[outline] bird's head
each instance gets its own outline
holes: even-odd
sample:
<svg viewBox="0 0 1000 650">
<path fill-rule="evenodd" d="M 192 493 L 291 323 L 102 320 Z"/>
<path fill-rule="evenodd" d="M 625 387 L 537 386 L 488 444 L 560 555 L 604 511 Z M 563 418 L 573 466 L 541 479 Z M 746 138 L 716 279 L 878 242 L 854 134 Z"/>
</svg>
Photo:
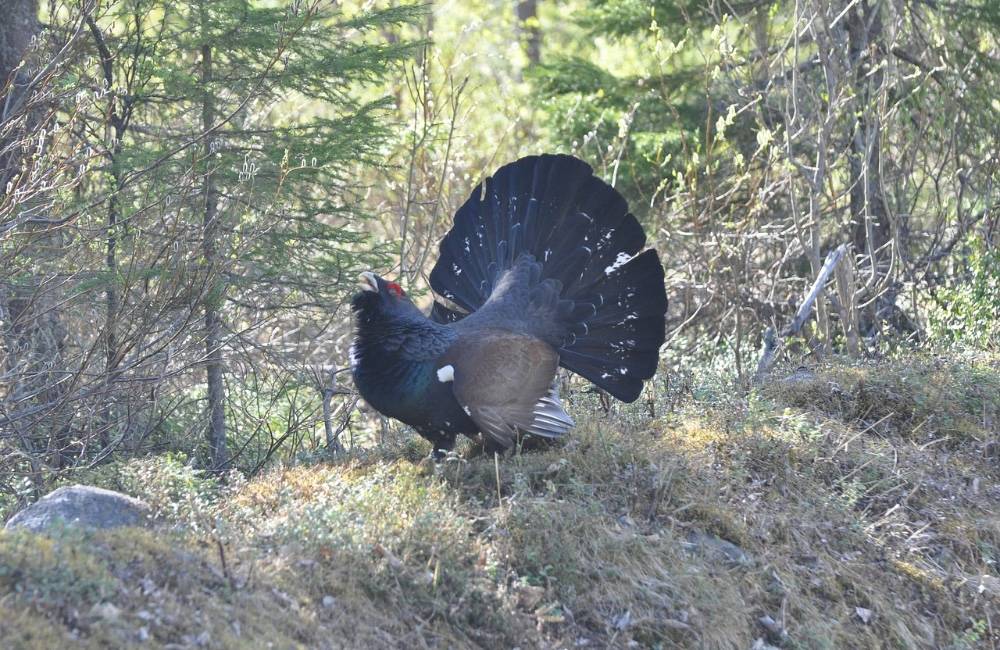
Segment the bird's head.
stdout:
<svg viewBox="0 0 1000 650">
<path fill-rule="evenodd" d="M 385 279 L 370 271 L 365 271 L 359 277 L 359 285 L 360 291 L 352 298 L 352 307 L 359 316 L 365 319 L 377 318 L 380 314 L 387 316 L 420 313 L 399 284 Z"/>
</svg>

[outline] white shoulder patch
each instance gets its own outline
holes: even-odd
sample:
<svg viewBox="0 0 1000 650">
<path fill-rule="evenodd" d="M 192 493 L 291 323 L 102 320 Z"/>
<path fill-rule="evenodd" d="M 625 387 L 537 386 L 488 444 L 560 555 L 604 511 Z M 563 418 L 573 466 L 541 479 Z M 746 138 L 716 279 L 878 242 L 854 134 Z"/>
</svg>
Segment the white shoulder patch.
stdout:
<svg viewBox="0 0 1000 650">
<path fill-rule="evenodd" d="M 454 381 L 454 370 L 453 366 L 449 364 L 442 367 L 437 370 L 437 377 L 440 382 L 444 383 Z"/>
</svg>

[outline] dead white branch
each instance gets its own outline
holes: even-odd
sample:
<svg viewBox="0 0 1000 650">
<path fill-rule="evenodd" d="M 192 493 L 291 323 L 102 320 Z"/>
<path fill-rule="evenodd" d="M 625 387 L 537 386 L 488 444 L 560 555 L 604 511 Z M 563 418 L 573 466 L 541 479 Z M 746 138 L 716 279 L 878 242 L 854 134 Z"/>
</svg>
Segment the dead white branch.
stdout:
<svg viewBox="0 0 1000 650">
<path fill-rule="evenodd" d="M 801 329 L 808 317 L 816 300 L 820 295 L 834 270 L 847 251 L 849 245 L 844 243 L 828 254 L 810 290 L 800 306 L 792 322 L 782 330 L 780 337 L 775 333 L 774 329 L 769 327 L 764 334 L 764 343 L 754 380 L 754 384 L 759 384 L 769 371 L 781 346 L 781 340 L 798 333 Z"/>
</svg>

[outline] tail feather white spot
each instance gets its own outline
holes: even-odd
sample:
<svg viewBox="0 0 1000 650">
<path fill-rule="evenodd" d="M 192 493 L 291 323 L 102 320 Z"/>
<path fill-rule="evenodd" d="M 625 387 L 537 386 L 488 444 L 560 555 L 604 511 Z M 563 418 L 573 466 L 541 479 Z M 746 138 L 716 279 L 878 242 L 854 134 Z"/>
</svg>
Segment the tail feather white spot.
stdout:
<svg viewBox="0 0 1000 650">
<path fill-rule="evenodd" d="M 619 252 L 614 263 L 605 268 L 605 274 L 610 275 L 615 272 L 619 268 L 631 260 L 632 256 L 626 252 Z"/>
</svg>

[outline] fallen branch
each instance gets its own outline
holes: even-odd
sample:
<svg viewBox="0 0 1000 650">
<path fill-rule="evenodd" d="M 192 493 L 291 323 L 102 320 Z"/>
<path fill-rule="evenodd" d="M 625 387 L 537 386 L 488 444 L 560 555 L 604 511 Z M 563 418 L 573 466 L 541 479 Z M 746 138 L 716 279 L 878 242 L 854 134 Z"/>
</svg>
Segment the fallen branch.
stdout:
<svg viewBox="0 0 1000 650">
<path fill-rule="evenodd" d="M 799 332 L 810 314 L 814 303 L 822 292 L 830 276 L 848 249 L 848 244 L 844 243 L 829 253 L 810 290 L 790 324 L 781 331 L 779 336 L 772 327 L 768 327 L 763 336 L 764 341 L 760 358 L 754 378 L 753 383 L 758 385 L 767 374 L 772 366 L 781 347 L 782 339 L 793 336 Z"/>
</svg>

